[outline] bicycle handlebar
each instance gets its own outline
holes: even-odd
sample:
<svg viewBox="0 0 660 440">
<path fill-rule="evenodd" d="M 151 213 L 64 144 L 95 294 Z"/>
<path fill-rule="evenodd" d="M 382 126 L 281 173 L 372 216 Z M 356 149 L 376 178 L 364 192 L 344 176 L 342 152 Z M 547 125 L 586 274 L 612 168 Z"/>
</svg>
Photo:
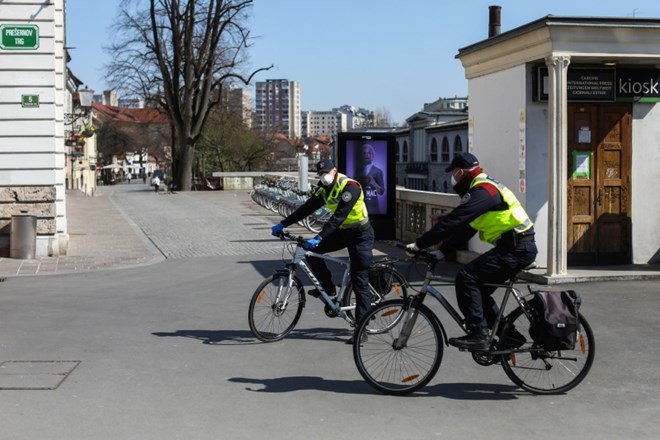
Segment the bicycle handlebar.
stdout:
<svg viewBox="0 0 660 440">
<path fill-rule="evenodd" d="M 437 255 L 424 249 L 421 249 L 416 251 L 412 251 L 408 249 L 403 243 L 397 242 L 395 246 L 406 251 L 407 255 L 411 255 L 411 258 L 421 260 L 423 260 L 428 263 L 438 263 L 441 259 Z"/>
<path fill-rule="evenodd" d="M 278 234 L 279 239 L 281 240 L 285 240 L 294 241 L 299 246 L 303 246 L 304 243 L 306 239 L 302 236 L 299 235 L 297 236 L 287 231 L 283 231 Z"/>
</svg>

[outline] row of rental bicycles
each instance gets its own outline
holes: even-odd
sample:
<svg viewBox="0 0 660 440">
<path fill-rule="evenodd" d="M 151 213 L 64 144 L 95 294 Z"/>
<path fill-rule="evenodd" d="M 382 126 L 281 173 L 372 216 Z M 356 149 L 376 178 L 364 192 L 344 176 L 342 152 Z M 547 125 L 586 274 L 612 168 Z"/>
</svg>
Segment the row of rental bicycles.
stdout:
<svg viewBox="0 0 660 440">
<path fill-rule="evenodd" d="M 411 259 L 401 260 L 386 258 L 375 261 L 369 273 L 372 309 L 355 329 L 353 355 L 358 372 L 370 386 L 384 394 L 405 395 L 421 389 L 433 379 L 440 367 L 445 347 L 449 347 L 447 330 L 439 318 L 424 302 L 430 297 L 435 298 L 461 332 L 466 333 L 465 319 L 449 302 L 442 291 L 453 286 L 453 278 L 435 272 L 442 272 L 442 261 L 433 252 L 419 251 Z M 489 349 L 471 352 L 473 360 L 483 366 L 500 365 L 511 381 L 529 393 L 550 395 L 565 393 L 582 382 L 593 364 L 595 352 L 594 334 L 585 317 L 576 311 L 575 324 L 560 342 L 538 337 L 540 317 L 536 303 L 538 292 L 520 290 L 517 286 L 519 279 L 515 276 L 503 283 L 488 285 L 503 292 L 498 316 L 489 334 Z M 283 267 L 261 282 L 251 298 L 248 315 L 249 326 L 255 337 L 264 342 L 279 341 L 292 332 L 299 320 L 308 299 L 299 273 L 303 273 L 320 293 L 326 315 L 331 318 L 340 317 L 354 327 L 355 296 L 350 280 L 350 268 L 346 259 L 304 250 L 304 238 L 285 231 L 280 236 L 285 250 L 292 254 Z M 343 267 L 342 281 L 336 296 L 329 296 L 313 275 L 307 263 L 308 258 L 319 258 Z M 409 282 L 396 266 L 407 265 L 409 270 L 419 269 L 424 275 L 421 281 Z"/>
<path fill-rule="evenodd" d="M 284 178 L 273 179 L 264 177 L 256 182 L 250 193 L 252 200 L 256 203 L 275 213 L 279 213 L 282 217 L 286 217 L 296 210 L 300 206 L 311 196 L 311 192 L 299 190 L 297 180 L 293 180 Z M 309 216 L 299 222 L 299 225 L 306 228 L 314 233 L 319 233 L 332 214 L 326 207 L 322 207 Z"/>
</svg>

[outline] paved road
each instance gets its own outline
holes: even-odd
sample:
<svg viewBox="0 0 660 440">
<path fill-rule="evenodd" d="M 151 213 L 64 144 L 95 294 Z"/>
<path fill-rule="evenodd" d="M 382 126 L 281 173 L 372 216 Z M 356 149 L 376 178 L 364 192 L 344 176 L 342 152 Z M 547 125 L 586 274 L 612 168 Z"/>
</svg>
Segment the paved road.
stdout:
<svg viewBox="0 0 660 440">
<path fill-rule="evenodd" d="M 246 319 L 247 303 L 260 279 L 281 265 L 282 244 L 268 238 L 273 217 L 263 217 L 241 194 L 217 193 L 157 196 L 136 186 L 132 188 L 117 187 L 112 200 L 132 220 L 131 231 L 148 230 L 155 247 L 169 257 L 164 260 L 121 270 L 90 270 L 44 276 L 8 277 L 0 285 L 0 389 L 1 439 L 169 440 L 188 439 L 401 439 L 454 438 L 521 439 L 538 438 L 659 439 L 660 425 L 656 420 L 660 410 L 660 350 L 656 342 L 660 329 L 657 280 L 579 284 L 584 300 L 583 311 L 594 329 L 597 343 L 596 364 L 585 382 L 565 396 L 536 397 L 516 389 L 498 366 L 480 367 L 468 355 L 447 347 L 440 371 L 430 385 L 415 395 L 397 398 L 373 392 L 361 379 L 353 364 L 350 347 L 341 341 L 349 334 L 344 322 L 326 318 L 319 302 L 309 303 L 295 332 L 281 343 L 261 344 L 251 336 Z M 211 229 L 218 235 L 198 238 L 194 231 L 204 235 Z"/>
</svg>

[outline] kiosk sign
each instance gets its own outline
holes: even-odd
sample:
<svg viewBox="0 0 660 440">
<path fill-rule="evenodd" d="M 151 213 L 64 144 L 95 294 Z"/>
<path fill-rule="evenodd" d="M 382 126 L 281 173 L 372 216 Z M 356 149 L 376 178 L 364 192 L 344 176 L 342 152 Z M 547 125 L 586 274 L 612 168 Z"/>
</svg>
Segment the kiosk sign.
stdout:
<svg viewBox="0 0 660 440">
<path fill-rule="evenodd" d="M 5 25 L 0 25 L 0 49 L 7 50 L 36 50 L 39 46 L 39 28 L 35 25 Z"/>
</svg>

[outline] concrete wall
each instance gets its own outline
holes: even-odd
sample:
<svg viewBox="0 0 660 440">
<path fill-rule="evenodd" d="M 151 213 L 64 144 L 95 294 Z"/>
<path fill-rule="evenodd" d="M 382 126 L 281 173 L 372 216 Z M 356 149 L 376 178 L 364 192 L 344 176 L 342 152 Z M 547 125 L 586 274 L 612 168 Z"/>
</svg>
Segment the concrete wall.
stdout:
<svg viewBox="0 0 660 440">
<path fill-rule="evenodd" d="M 660 156 L 660 105 L 653 103 L 635 103 L 633 107 L 632 152 L 632 218 L 633 264 L 660 263 L 660 229 L 657 222 L 660 217 L 660 198 L 656 192 L 658 187 Z"/>
<path fill-rule="evenodd" d="M 531 76 L 528 69 L 524 64 L 488 75 L 470 79 L 468 83 L 469 111 L 472 127 L 470 151 L 477 156 L 485 172 L 507 186 L 521 202 L 536 225 L 536 238 L 539 249 L 537 260 L 538 267 L 546 267 L 547 260 L 547 118 L 544 106 L 531 102 Z M 525 173 L 525 187 L 523 193 L 519 183 L 521 160 L 521 138 L 525 145 L 525 156 L 522 162 Z M 470 242 L 470 249 L 480 253 L 491 247 L 474 238 Z M 525 121 L 521 125 L 521 111 Z"/>
<path fill-rule="evenodd" d="M 22 212 L 39 217 L 36 256 L 58 255 L 67 247 L 64 194 L 65 175 L 63 130 L 65 73 L 64 42 L 64 1 L 38 2 L 27 0 L 14 0 L 10 2 L 2 2 L 0 25 L 38 25 L 39 37 L 37 49 L 11 48 L 0 49 L 0 151 L 0 255 L 8 255 L 8 248 L 11 216 Z M 39 107 L 23 107 L 21 103 L 22 95 L 38 95 Z"/>
<path fill-rule="evenodd" d="M 531 71 L 534 67 L 528 65 L 527 70 L 526 92 L 527 96 L 526 101 L 526 195 L 524 204 L 528 214 L 535 224 L 536 240 L 538 250 L 537 263 L 540 267 L 546 267 L 547 263 L 548 221 L 548 196 L 549 192 L 548 161 L 548 111 L 546 102 L 533 102 L 532 77 Z"/>
<path fill-rule="evenodd" d="M 460 204 L 460 199 L 458 195 L 411 190 L 400 187 L 396 188 L 396 229 L 397 227 L 396 235 L 397 239 L 405 243 L 409 243 L 413 241 L 426 231 L 432 227 L 431 216 L 437 213 L 447 213 Z"/>
</svg>

